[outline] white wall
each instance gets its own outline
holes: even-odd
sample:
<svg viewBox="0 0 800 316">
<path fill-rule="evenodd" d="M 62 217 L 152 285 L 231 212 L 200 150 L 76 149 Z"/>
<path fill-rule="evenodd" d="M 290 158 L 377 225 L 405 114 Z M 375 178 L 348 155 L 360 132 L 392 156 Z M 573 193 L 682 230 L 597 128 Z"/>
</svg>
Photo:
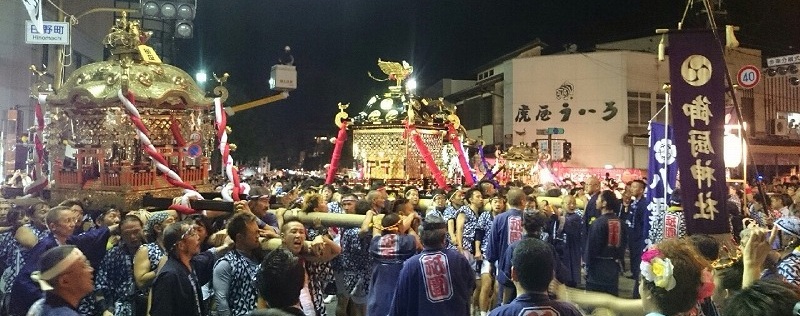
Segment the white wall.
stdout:
<svg viewBox="0 0 800 316">
<path fill-rule="evenodd" d="M 609 164 L 617 168 L 631 167 L 632 156 L 629 149 L 623 146 L 623 137 L 627 132 L 627 111 L 626 76 L 627 68 L 622 51 L 582 54 L 554 55 L 512 60 L 513 76 L 506 75 L 505 80 L 513 82 L 513 97 L 506 96 L 507 103 L 511 98 L 512 106 L 506 108 L 506 116 L 513 125 L 513 143 L 517 144 L 521 142 L 530 143 L 547 136 L 536 134 L 536 129 L 556 127 L 565 129 L 565 133 L 553 137 L 566 139 L 573 144 L 572 160 L 567 164 L 574 167 L 597 167 Z M 557 98 L 556 91 L 564 83 L 571 83 L 574 89 L 571 95 L 565 100 Z M 516 122 L 515 118 L 522 103 L 529 106 L 530 122 Z M 615 116 L 607 121 L 602 119 L 607 102 L 614 102 L 617 112 Z M 549 121 L 535 120 L 541 105 L 547 105 L 551 113 Z M 562 109 L 565 102 L 570 105 L 571 113 L 568 121 L 562 122 Z M 586 111 L 583 116 L 579 113 L 581 109 Z M 525 135 L 519 135 L 523 130 Z"/>
<path fill-rule="evenodd" d="M 662 89 L 663 84 L 669 82 L 669 62 L 668 58 L 661 62 L 657 60 L 657 55 L 653 54 L 642 53 L 626 51 L 621 53 L 625 61 L 627 78 L 626 83 L 628 91 L 659 93 L 665 93 Z M 655 114 L 658 109 L 654 109 L 653 114 Z"/>
<path fill-rule="evenodd" d="M 16 104 L 25 106 L 30 104 L 29 92 L 32 79 L 31 73 L 28 69 L 31 64 L 41 68 L 43 45 L 26 44 L 24 38 L 25 22 L 29 17 L 22 2 L 18 0 L 0 1 L 0 75 L 0 119 L 5 119 L 5 111 Z M 83 16 L 72 30 L 72 49 L 77 52 L 96 61 L 102 60 L 103 54 L 103 39 L 113 22 L 113 13 L 96 13 Z M 68 13 L 76 16 L 92 8 L 113 7 L 113 0 L 90 0 L 72 1 L 63 1 L 63 9 Z M 43 1 L 44 20 L 56 21 L 56 12 L 53 5 Z M 48 71 L 52 74 L 55 70 L 56 60 L 56 45 L 49 45 L 49 52 Z M 72 67 L 67 67 L 65 79 L 75 68 L 75 62 Z M 25 120 L 30 123 L 30 115 L 26 115 Z"/>
<path fill-rule="evenodd" d="M 0 75 L 0 112 L 0 119 L 6 119 L 5 111 L 15 105 L 28 105 L 30 71 L 27 68 L 32 64 L 41 64 L 41 54 L 35 54 L 34 46 L 25 44 L 24 32 L 25 24 L 28 15 L 22 2 L 18 1 L 0 1 Z"/>
<path fill-rule="evenodd" d="M 639 146 L 628 146 L 623 148 L 631 154 L 632 160 L 632 164 L 630 167 L 638 169 L 647 169 L 649 164 L 649 147 Z"/>
</svg>

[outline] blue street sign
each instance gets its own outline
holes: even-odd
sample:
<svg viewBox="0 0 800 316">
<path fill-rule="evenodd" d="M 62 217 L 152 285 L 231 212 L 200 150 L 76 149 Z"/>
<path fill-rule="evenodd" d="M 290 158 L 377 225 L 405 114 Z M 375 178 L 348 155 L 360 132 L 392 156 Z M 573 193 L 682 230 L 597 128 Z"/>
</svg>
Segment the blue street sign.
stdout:
<svg viewBox="0 0 800 316">
<path fill-rule="evenodd" d="M 564 133 L 564 129 L 562 128 L 549 128 L 547 129 L 547 133 L 548 135 L 552 135 L 563 134 Z"/>
</svg>

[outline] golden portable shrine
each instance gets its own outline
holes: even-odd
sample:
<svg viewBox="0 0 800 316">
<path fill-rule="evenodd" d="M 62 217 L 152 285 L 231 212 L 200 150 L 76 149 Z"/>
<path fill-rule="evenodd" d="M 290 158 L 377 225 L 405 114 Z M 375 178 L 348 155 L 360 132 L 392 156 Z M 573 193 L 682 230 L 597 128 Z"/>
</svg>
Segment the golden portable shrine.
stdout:
<svg viewBox="0 0 800 316">
<path fill-rule="evenodd" d="M 534 186 L 541 184 L 551 183 L 555 183 L 557 180 L 550 169 L 549 164 L 551 163 L 549 154 L 541 151 L 537 148 L 524 143 L 518 145 L 512 146 L 505 152 L 499 155 L 504 161 L 504 168 L 503 173 L 499 180 L 505 182 L 521 181 L 523 183 Z"/>
<path fill-rule="evenodd" d="M 181 189 L 170 182 L 150 159 L 137 133 L 137 126 L 126 110 L 121 91 L 130 91 L 129 101 L 137 110 L 141 126 L 155 150 L 163 156 L 163 162 L 187 184 L 199 189 L 209 189 L 209 159 L 215 144 L 214 115 L 210 112 L 215 99 L 206 97 L 204 92 L 186 72 L 174 66 L 162 63 L 155 52 L 145 44 L 150 34 L 139 29 L 138 21 L 129 21 L 124 14 L 114 25 L 103 43 L 112 53 L 108 60 L 85 65 L 73 72 L 59 91 L 47 97 L 46 126 L 44 136 L 52 165 L 51 194 L 56 201 L 68 198 L 87 198 L 95 206 L 111 206 L 127 209 L 138 207 L 144 192 L 157 197 L 173 197 L 181 195 Z M 75 149 L 74 160 L 64 157 L 68 148 Z M 220 86 L 214 91 L 226 98 L 228 93 Z"/>
<path fill-rule="evenodd" d="M 435 187 L 445 187 L 451 184 L 472 184 L 474 180 L 466 160 L 462 143 L 465 139 L 465 131 L 456 113 L 456 106 L 442 100 L 430 100 L 414 96 L 413 90 L 406 88 L 403 83 L 413 71 L 413 67 L 406 63 L 390 62 L 378 60 L 378 65 L 386 77 L 382 78 L 370 77 L 376 80 L 392 82 L 385 93 L 371 97 L 362 111 L 350 119 L 345 111 L 348 105 L 339 104 L 340 113 L 336 115 L 335 123 L 340 127 L 340 136 L 345 127 L 353 131 L 353 155 L 358 174 L 356 182 L 368 184 L 377 180 L 383 181 L 390 189 L 408 185 L 415 185 L 425 190 Z M 336 169 L 337 153 L 335 149 L 331 165 L 331 169 Z"/>
</svg>

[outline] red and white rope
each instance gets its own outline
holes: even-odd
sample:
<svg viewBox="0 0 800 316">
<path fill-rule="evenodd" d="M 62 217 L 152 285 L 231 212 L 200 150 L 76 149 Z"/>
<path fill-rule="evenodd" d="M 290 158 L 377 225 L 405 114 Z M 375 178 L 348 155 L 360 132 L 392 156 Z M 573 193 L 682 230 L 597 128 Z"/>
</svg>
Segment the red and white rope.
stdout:
<svg viewBox="0 0 800 316">
<path fill-rule="evenodd" d="M 122 90 L 118 90 L 118 97 L 127 111 L 131 120 L 134 124 L 137 136 L 144 150 L 152 160 L 158 170 L 162 172 L 169 183 L 184 190 L 184 194 L 181 198 L 181 206 L 174 206 L 169 207 L 183 213 L 192 213 L 196 212 L 189 207 L 189 198 L 203 199 L 193 186 L 183 181 L 179 175 L 168 167 L 167 162 L 163 155 L 154 147 L 149 137 L 149 131 L 142 121 L 140 113 L 136 108 L 133 103 L 135 99 L 133 94 L 130 90 L 127 96 L 123 94 Z"/>
<path fill-rule="evenodd" d="M 46 102 L 47 95 L 38 95 L 38 99 L 35 108 L 36 130 L 33 136 L 33 138 L 35 149 L 33 152 L 33 157 L 35 164 L 30 173 L 30 176 L 33 181 L 31 183 L 24 187 L 23 192 L 27 195 L 24 197 L 30 197 L 42 191 L 47 186 L 48 182 L 43 170 L 44 158 L 43 133 L 45 123 L 41 104 L 47 103 Z"/>
<path fill-rule="evenodd" d="M 218 97 L 214 99 L 215 109 L 215 120 L 217 131 L 217 138 L 219 142 L 219 148 L 224 166 L 224 170 L 228 180 L 232 182 L 224 186 L 220 192 L 224 201 L 240 201 L 239 195 L 249 193 L 249 187 L 246 183 L 242 184 L 239 179 L 238 170 L 234 165 L 232 157 L 230 155 L 230 145 L 228 144 L 227 127 L 227 115 L 223 108 L 221 99 Z"/>
</svg>

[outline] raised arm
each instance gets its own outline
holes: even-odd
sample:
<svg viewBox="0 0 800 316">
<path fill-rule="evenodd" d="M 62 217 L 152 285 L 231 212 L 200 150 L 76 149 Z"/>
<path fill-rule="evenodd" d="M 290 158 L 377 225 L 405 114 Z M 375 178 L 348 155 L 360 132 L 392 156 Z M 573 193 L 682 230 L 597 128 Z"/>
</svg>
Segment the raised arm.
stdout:
<svg viewBox="0 0 800 316">
<path fill-rule="evenodd" d="M 455 225 L 455 241 L 459 252 L 463 252 L 463 238 L 464 228 L 466 220 L 466 215 L 462 212 L 457 214 Z"/>
<path fill-rule="evenodd" d="M 375 212 L 372 210 L 368 210 L 365 217 L 364 221 L 362 223 L 359 231 L 359 235 L 364 235 L 370 232 L 370 230 L 372 227 L 372 223 Z"/>
<path fill-rule="evenodd" d="M 232 267 L 228 261 L 224 260 L 220 260 L 214 268 L 212 285 L 214 289 L 214 295 L 216 303 L 216 315 L 223 316 L 227 316 L 231 314 L 230 308 L 228 305 L 229 287 L 232 274 L 231 271 Z"/>
<path fill-rule="evenodd" d="M 33 230 L 25 226 L 23 226 L 18 228 L 15 234 L 15 238 L 20 245 L 24 248 L 29 249 L 33 248 L 39 241 L 37 237 L 34 233 Z"/>
<path fill-rule="evenodd" d="M 137 251 L 134 257 L 133 271 L 133 275 L 136 285 L 139 289 L 143 289 L 151 285 L 156 276 L 156 271 L 150 271 L 150 265 L 147 247 L 141 246 Z"/>
<path fill-rule="evenodd" d="M 317 237 L 321 239 L 324 245 L 321 254 L 317 256 L 306 257 L 306 260 L 312 262 L 326 262 L 331 260 L 337 256 L 341 253 L 341 247 L 332 240 L 327 236 L 323 235 Z M 317 241 L 316 237 L 315 241 Z"/>
</svg>

